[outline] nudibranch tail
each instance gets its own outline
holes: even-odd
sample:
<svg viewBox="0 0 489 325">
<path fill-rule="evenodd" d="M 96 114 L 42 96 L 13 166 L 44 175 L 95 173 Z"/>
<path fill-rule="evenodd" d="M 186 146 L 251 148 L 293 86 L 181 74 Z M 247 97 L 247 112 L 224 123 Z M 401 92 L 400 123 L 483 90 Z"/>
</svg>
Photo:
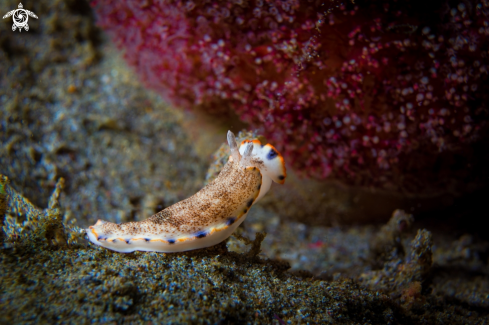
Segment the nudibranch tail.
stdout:
<svg viewBox="0 0 489 325">
<path fill-rule="evenodd" d="M 96 224 L 86 229 L 89 240 L 95 244 L 120 252 L 146 251 L 167 252 L 178 252 L 213 246 L 226 239 L 244 220 L 251 206 L 259 200 L 269 189 L 272 179 L 263 172 L 267 170 L 274 171 L 275 165 L 262 161 L 264 153 L 260 151 L 256 152 L 257 148 L 252 141 L 238 150 L 234 134 L 228 131 L 228 140 L 232 157 L 223 168 L 215 180 L 210 183 L 194 195 L 163 210 L 144 221 L 119 224 L 98 220 Z M 280 170 L 284 176 L 286 170 Z"/>
</svg>

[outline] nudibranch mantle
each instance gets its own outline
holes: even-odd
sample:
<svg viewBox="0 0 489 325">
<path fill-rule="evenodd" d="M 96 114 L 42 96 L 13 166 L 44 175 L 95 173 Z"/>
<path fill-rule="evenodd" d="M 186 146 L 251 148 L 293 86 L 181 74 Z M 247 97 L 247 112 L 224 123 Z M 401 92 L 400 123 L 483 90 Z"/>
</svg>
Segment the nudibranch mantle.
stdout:
<svg viewBox="0 0 489 325">
<path fill-rule="evenodd" d="M 282 184 L 287 176 L 283 158 L 277 150 L 269 144 L 263 145 L 257 140 L 244 140 L 238 150 L 235 135 L 228 130 L 227 138 L 231 153 L 228 161 L 215 180 L 207 185 L 194 195 L 163 210 L 143 221 L 118 224 L 107 222 L 100 220 L 94 225 L 86 229 L 89 240 L 95 244 L 115 251 L 127 253 L 135 251 L 178 252 L 191 250 L 213 246 L 228 238 L 245 219 L 250 208 L 268 192 L 272 181 Z"/>
</svg>

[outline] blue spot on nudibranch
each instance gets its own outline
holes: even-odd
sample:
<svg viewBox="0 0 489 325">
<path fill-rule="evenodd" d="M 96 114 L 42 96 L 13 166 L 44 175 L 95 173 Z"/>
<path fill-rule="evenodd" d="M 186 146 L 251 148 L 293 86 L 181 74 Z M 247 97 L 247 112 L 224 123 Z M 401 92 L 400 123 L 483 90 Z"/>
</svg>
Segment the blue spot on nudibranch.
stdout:
<svg viewBox="0 0 489 325">
<path fill-rule="evenodd" d="M 270 149 L 270 150 L 267 155 L 267 159 L 269 160 L 273 160 L 274 159 L 278 156 L 278 152 L 273 149 L 274 148 Z"/>
<path fill-rule="evenodd" d="M 286 178 L 282 175 L 278 176 L 279 180 L 283 180 Z"/>
<path fill-rule="evenodd" d="M 253 203 L 254 200 L 252 199 L 250 199 L 247 204 L 248 207 L 250 207 Z"/>
<path fill-rule="evenodd" d="M 149 238 L 144 238 L 145 241 L 148 242 L 152 239 Z"/>
<path fill-rule="evenodd" d="M 129 244 L 130 244 L 130 239 L 126 240 L 126 243 Z"/>
<path fill-rule="evenodd" d="M 173 239 L 169 239 L 167 240 L 169 244 L 174 244 L 175 242 L 175 240 Z"/>
<path fill-rule="evenodd" d="M 196 239 L 197 238 L 202 238 L 206 237 L 208 233 L 204 231 L 202 231 L 195 234 Z"/>
<path fill-rule="evenodd" d="M 235 217 L 231 217 L 226 220 L 226 225 L 229 226 L 233 224 L 236 220 L 236 219 Z"/>
</svg>

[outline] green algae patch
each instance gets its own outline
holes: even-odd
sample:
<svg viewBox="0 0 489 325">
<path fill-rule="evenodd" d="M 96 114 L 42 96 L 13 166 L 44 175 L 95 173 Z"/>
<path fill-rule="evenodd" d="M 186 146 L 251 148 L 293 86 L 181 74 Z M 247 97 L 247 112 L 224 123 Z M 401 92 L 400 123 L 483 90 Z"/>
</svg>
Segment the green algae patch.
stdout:
<svg viewBox="0 0 489 325">
<path fill-rule="evenodd" d="M 372 322 L 384 323 L 384 313 L 395 315 L 395 306 L 384 296 L 362 289 L 350 281 L 327 283 L 323 281 L 304 281 L 289 274 L 265 261 L 227 252 L 223 244 L 212 249 L 202 250 L 189 254 L 172 254 L 144 253 L 120 254 L 97 248 L 57 250 L 41 250 L 34 248 L 30 251 L 19 253 L 14 249 L 2 250 L 0 254 L 2 298 L 0 305 L 2 312 L 1 318 L 4 323 L 23 322 L 50 323 L 61 321 L 80 324 L 112 322 L 136 323 L 146 321 L 170 323 L 271 323 L 275 316 L 286 322 L 299 323 L 337 322 L 348 323 L 368 319 Z"/>
<path fill-rule="evenodd" d="M 2 219 L 2 231 L 6 248 L 16 244 L 23 246 L 52 245 L 59 245 L 64 246 L 68 244 L 67 234 L 63 222 L 63 218 L 58 201 L 59 197 L 64 185 L 64 179 L 60 178 L 56 184 L 55 189 L 50 197 L 47 209 L 40 209 L 34 205 L 26 198 L 13 189 L 8 183 L 8 177 L 1 175 L 2 183 L 1 190 L 3 203 L 2 214 L 7 216 Z"/>
<path fill-rule="evenodd" d="M 434 323 L 437 318 L 448 320 L 455 324 L 468 319 L 466 315 L 458 315 L 459 311 L 450 310 L 451 315 L 445 313 L 442 305 L 426 301 L 426 312 L 420 315 L 408 312 L 401 308 L 385 294 L 363 288 L 351 280 L 332 281 L 306 280 L 294 276 L 269 261 L 227 251 L 225 244 L 187 253 L 169 254 L 139 252 L 128 254 L 119 254 L 97 247 L 46 250 L 33 247 L 30 251 L 11 249 L 0 250 L 0 285 L 2 292 L 0 319 L 2 323 L 74 323 L 81 324 L 113 322 L 131 324 L 146 322 L 161 323 L 205 323 L 209 324 L 246 323 L 269 324 L 278 319 L 287 324 L 321 323 L 326 324 L 414 324 L 423 320 L 427 323 Z"/>
</svg>

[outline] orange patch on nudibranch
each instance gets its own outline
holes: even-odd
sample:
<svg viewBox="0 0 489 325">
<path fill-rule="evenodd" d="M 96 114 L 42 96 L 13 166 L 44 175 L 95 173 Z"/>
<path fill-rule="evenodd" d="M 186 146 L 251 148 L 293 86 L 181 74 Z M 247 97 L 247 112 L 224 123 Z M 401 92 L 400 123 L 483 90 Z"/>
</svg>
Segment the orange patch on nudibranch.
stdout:
<svg viewBox="0 0 489 325">
<path fill-rule="evenodd" d="M 161 242 L 167 242 L 168 244 L 168 241 L 161 239 L 151 239 L 150 242 L 160 241 Z"/>
<path fill-rule="evenodd" d="M 96 231 L 95 231 L 93 226 L 90 226 L 89 228 L 91 231 L 95 236 L 95 238 L 98 238 L 99 237 Z"/>
<path fill-rule="evenodd" d="M 261 145 L 261 143 L 258 139 L 254 139 L 252 140 L 243 140 L 240 145 L 242 145 L 246 143 L 250 143 L 251 142 L 255 144 Z"/>
</svg>

